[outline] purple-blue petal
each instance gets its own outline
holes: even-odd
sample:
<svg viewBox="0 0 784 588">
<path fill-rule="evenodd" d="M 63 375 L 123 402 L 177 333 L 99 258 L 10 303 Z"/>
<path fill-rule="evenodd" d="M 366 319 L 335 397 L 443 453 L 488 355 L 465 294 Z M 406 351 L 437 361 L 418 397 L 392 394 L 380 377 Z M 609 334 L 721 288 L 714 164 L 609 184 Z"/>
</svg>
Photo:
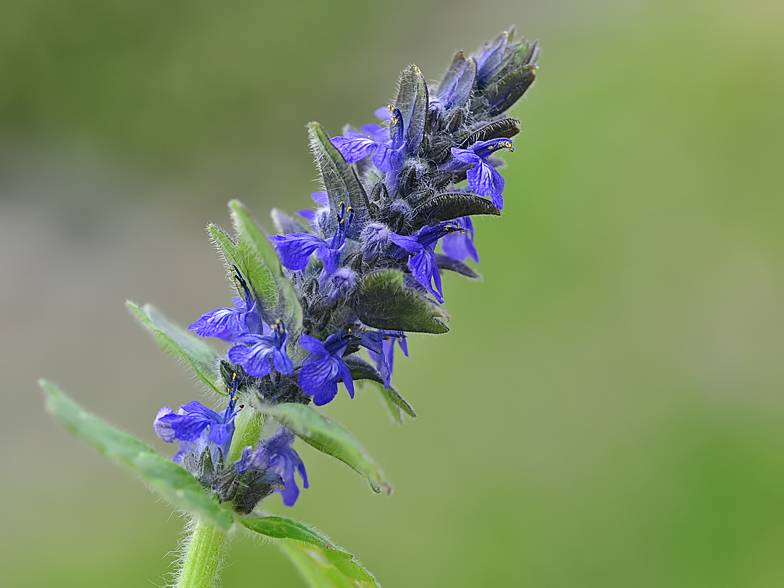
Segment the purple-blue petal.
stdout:
<svg viewBox="0 0 784 588">
<path fill-rule="evenodd" d="M 354 398 L 354 386 L 352 377 L 349 369 L 345 362 L 341 359 L 339 359 L 339 365 L 340 373 L 343 382 L 349 394 L 352 399 Z"/>
<path fill-rule="evenodd" d="M 316 406 L 321 406 L 331 401 L 337 395 L 337 382 L 340 377 L 340 367 L 338 359 L 330 356 L 322 359 L 304 364 L 299 375 L 298 382 L 300 386 L 306 394 L 313 397 L 313 401 Z"/>
<path fill-rule="evenodd" d="M 326 242 L 317 236 L 304 233 L 293 233 L 286 235 L 268 237 L 274 245 L 282 264 L 289 269 L 294 270 L 301 270 L 307 267 L 310 256 L 317 249 L 326 247 Z"/>
<path fill-rule="evenodd" d="M 206 337 L 215 337 L 229 342 L 233 341 L 240 335 L 248 331 L 246 320 L 249 314 L 245 301 L 241 298 L 233 298 L 236 308 L 219 308 L 204 314 L 201 318 L 188 327 L 198 335 Z"/>
<path fill-rule="evenodd" d="M 270 466 L 270 455 L 266 448 L 262 447 L 254 450 L 252 446 L 246 446 L 243 450 L 240 458 L 235 464 L 235 470 L 241 474 L 251 470 L 264 471 Z"/>
<path fill-rule="evenodd" d="M 481 162 L 481 158 L 471 149 L 464 149 L 452 148 L 451 151 L 452 155 L 458 160 L 466 164 L 476 164 Z"/>
<path fill-rule="evenodd" d="M 250 347 L 243 345 L 237 345 L 231 348 L 228 353 L 229 360 L 242 366 L 249 375 L 256 377 L 263 377 L 269 374 L 271 368 L 270 367 L 269 357 L 274 348 L 268 344 L 260 343 Z"/>
<path fill-rule="evenodd" d="M 377 146 L 377 142 L 367 136 L 356 133 L 346 133 L 347 136 L 338 136 L 331 139 L 333 144 L 343 156 L 347 163 L 353 163 L 362 159 L 370 154 Z"/>
<path fill-rule="evenodd" d="M 426 248 L 423 252 L 413 256 L 409 260 L 408 265 L 417 281 L 431 292 L 440 303 L 443 303 L 443 295 L 441 289 L 441 280 L 435 255 L 431 248 Z M 431 281 L 435 284 L 435 288 L 431 285 Z"/>
<path fill-rule="evenodd" d="M 425 248 L 419 243 L 417 236 L 405 236 L 394 233 L 390 233 L 389 238 L 392 242 L 410 253 L 421 253 Z"/>
<path fill-rule="evenodd" d="M 329 197 L 327 192 L 323 191 L 316 191 L 318 192 L 311 193 L 311 197 L 317 205 L 324 207 L 329 207 Z"/>
<path fill-rule="evenodd" d="M 444 254 L 453 259 L 459 261 L 463 261 L 470 256 L 475 262 L 479 263 L 479 256 L 470 236 L 466 233 L 453 233 L 443 237 L 440 242 Z"/>
<path fill-rule="evenodd" d="M 467 172 L 467 177 L 469 185 L 474 192 L 479 195 L 491 198 L 494 206 L 500 210 L 503 208 L 503 201 L 502 192 L 505 184 L 504 179 L 496 169 L 486 161 L 482 160 L 480 164 Z"/>
<path fill-rule="evenodd" d="M 360 130 L 378 144 L 386 143 L 389 139 L 389 133 L 388 129 L 384 128 L 379 125 L 374 123 L 370 123 L 362 126 Z"/>
<path fill-rule="evenodd" d="M 173 414 L 173 410 L 169 407 L 164 406 L 157 413 L 153 426 L 154 430 L 163 441 L 170 443 L 176 439 L 176 435 L 169 422 L 161 421 L 161 418 L 168 415 Z"/>
<path fill-rule="evenodd" d="M 344 247 L 342 244 L 338 249 L 333 249 L 325 244 L 318 248 L 317 257 L 323 261 L 325 274 L 331 274 L 336 271 L 339 261 L 340 255 Z"/>
<path fill-rule="evenodd" d="M 301 334 L 299 341 L 299 345 L 311 353 L 314 354 L 325 357 L 330 355 L 328 351 L 327 351 L 323 342 L 306 334 Z"/>
<path fill-rule="evenodd" d="M 282 374 L 289 374 L 293 372 L 294 368 L 292 361 L 287 355 L 285 349 L 281 349 L 275 348 L 272 353 L 273 363 L 277 371 Z"/>
</svg>

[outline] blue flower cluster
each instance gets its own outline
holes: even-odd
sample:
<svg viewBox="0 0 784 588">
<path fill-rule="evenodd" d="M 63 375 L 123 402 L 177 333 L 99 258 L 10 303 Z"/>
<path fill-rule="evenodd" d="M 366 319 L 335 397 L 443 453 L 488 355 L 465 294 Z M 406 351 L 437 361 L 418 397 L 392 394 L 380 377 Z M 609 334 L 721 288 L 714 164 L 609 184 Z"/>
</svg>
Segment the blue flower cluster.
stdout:
<svg viewBox="0 0 784 588">
<path fill-rule="evenodd" d="M 300 494 L 295 479 L 295 471 L 299 473 L 304 487 L 308 487 L 307 474 L 303 463 L 291 445 L 295 435 L 281 426 L 271 437 L 259 441 L 256 447 L 248 446 L 243 448 L 240 458 L 231 464 L 226 463 L 235 430 L 235 418 L 242 408 L 236 405 L 238 398 L 236 394 L 238 382 L 236 378 L 233 394 L 226 409 L 220 414 L 195 401 L 182 406 L 176 414 L 170 407 L 164 407 L 159 410 L 153 426 L 159 437 L 166 442 L 178 441 L 180 449 L 174 456 L 174 461 L 180 463 L 200 481 L 203 487 L 222 502 L 233 501 L 234 510 L 243 514 L 250 513 L 258 502 L 275 491 L 280 492 L 285 505 L 293 506 Z"/>
<path fill-rule="evenodd" d="M 441 274 L 446 270 L 473 278 L 480 277 L 466 260 L 480 261 L 474 242 L 473 215 L 500 215 L 504 204 L 504 179 L 497 169 L 505 163 L 496 154 L 514 149 L 511 139 L 520 131 L 520 121 L 504 114 L 534 82 L 539 46 L 507 31 L 469 56 L 458 52 L 440 82 L 430 88 L 416 65 L 402 71 L 395 103 L 376 111 L 380 123 L 345 129 L 343 135 L 330 138 L 316 122 L 309 125 L 311 142 L 324 189 L 311 195 L 317 206 L 291 216 L 273 210 L 273 219 L 279 234 L 268 238 L 277 256 L 278 274 L 267 269 L 258 276 L 242 260 L 255 259 L 240 234 L 235 240 L 216 228 L 213 236 L 226 258 L 238 293 L 233 306 L 209 311 L 189 327 L 197 335 L 216 338 L 231 344 L 220 363 L 221 374 L 233 397 L 223 414 L 214 412 L 193 401 L 176 413 L 164 408 L 156 420 L 156 430 L 165 441 L 179 440 L 181 450 L 175 458 L 212 488 L 221 500 L 231 500 L 242 487 L 254 497 L 282 489 L 285 504 L 293 504 L 298 494 L 293 473 L 297 467 L 307 486 L 304 468 L 290 445 L 292 435 L 283 429 L 256 449 L 247 448 L 240 460 L 228 466 L 223 463 L 232 437 L 236 393 L 266 404 L 293 403 L 324 405 L 335 399 L 341 381 L 353 399 L 356 380 L 373 380 L 390 391 L 396 346 L 407 356 L 407 332 L 443 333 L 448 331 Z M 285 312 L 279 295 L 266 296 L 268 282 L 293 294 L 297 312 Z"/>
</svg>

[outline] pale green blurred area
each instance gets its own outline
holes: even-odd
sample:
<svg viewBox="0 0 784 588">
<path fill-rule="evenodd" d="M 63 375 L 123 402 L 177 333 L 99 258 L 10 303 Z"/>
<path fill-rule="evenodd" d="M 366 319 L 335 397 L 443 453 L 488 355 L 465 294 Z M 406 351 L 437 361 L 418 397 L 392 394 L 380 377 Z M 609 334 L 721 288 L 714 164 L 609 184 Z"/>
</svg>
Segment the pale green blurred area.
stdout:
<svg viewBox="0 0 784 588">
<path fill-rule="evenodd" d="M 0 428 L 2 506 L 0 510 L 0 586 L 162 586 L 182 522 L 135 479 L 68 436 L 45 415 L 35 379 L 50 377 L 90 410 L 170 453 L 172 448 L 155 440 L 150 424 L 160 405 L 177 406 L 200 396 L 194 381 L 138 328 L 124 310 L 123 300 L 150 301 L 183 325 L 229 300 L 231 292 L 203 229 L 208 221 L 229 224 L 224 201 L 238 196 L 266 221 L 268 208 L 302 209 L 316 186 L 303 124 L 316 118 L 337 135 L 343 123 L 364 124 L 393 94 L 397 71 L 415 61 L 431 80 L 439 77 L 455 49 L 471 50 L 512 23 L 544 47 L 538 81 L 514 112 L 525 128 L 508 160 L 504 217 L 476 222 L 484 284 L 445 278 L 451 334 L 410 338 L 411 357 L 397 363 L 396 384 L 420 414 L 401 428 L 391 424 L 374 390 L 366 388 L 351 402 L 344 391 L 326 411 L 357 434 L 397 487 L 392 497 L 376 496 L 347 467 L 302 447 L 312 484 L 289 515 L 315 525 L 358 556 L 384 586 L 689 587 L 771 587 L 784 585 L 784 10 L 782 2 L 419 2 L 290 3 L 28 2 L 3 5 L 0 11 L 0 363 L 4 386 Z M 239 535 L 223 575 L 223 586 L 305 586 L 273 545 Z M 286 511 L 274 497 L 269 509 Z"/>
</svg>

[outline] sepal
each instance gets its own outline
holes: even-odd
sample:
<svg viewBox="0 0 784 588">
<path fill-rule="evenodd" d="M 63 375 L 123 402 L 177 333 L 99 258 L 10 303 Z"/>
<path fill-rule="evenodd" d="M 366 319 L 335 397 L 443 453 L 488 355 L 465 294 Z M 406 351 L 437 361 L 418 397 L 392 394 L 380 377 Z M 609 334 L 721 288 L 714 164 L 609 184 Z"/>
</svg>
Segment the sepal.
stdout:
<svg viewBox="0 0 784 588">
<path fill-rule="evenodd" d="M 404 70 L 400 76 L 398 93 L 395 104 L 401 113 L 403 119 L 406 142 L 406 152 L 415 156 L 419 149 L 427 122 L 429 101 L 428 96 L 428 89 L 420 69 L 415 65 L 411 65 L 408 69 Z"/>
<path fill-rule="evenodd" d="M 460 50 L 455 56 L 450 66 L 438 86 L 437 96 L 446 110 L 462 108 L 468 99 L 473 88 L 477 72 L 477 64 L 473 57 L 466 58 L 465 54 Z"/>
<path fill-rule="evenodd" d="M 497 81 L 487 87 L 484 91 L 484 96 L 487 100 L 489 104 L 488 114 L 491 116 L 499 115 L 513 106 L 515 102 L 520 99 L 534 81 L 535 77 L 536 66 L 532 64 L 521 67 L 507 74 Z"/>
<path fill-rule="evenodd" d="M 470 132 L 466 138 L 460 141 L 459 148 L 467 148 L 476 143 L 482 141 L 487 141 L 498 138 L 511 138 L 519 133 L 521 128 L 521 124 L 520 120 L 509 117 L 488 123 Z"/>
</svg>

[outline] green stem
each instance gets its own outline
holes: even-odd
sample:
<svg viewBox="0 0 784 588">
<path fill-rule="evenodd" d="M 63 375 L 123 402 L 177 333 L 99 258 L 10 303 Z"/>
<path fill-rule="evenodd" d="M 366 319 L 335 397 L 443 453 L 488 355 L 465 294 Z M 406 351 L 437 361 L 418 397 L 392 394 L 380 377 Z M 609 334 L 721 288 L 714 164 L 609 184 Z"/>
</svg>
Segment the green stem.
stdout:
<svg viewBox="0 0 784 588">
<path fill-rule="evenodd" d="M 214 588 L 226 548 L 227 538 L 226 532 L 213 526 L 206 521 L 196 519 L 177 588 Z"/>
<path fill-rule="evenodd" d="M 195 518 L 192 533 L 178 583 L 178 588 L 214 588 L 226 549 L 228 537 L 226 532 L 213 526 L 208 521 Z M 244 447 L 249 445 L 254 446 L 258 440 L 263 424 L 263 416 L 248 406 L 238 414 L 235 420 L 235 430 L 226 463 L 234 463 L 240 456 Z"/>
</svg>

